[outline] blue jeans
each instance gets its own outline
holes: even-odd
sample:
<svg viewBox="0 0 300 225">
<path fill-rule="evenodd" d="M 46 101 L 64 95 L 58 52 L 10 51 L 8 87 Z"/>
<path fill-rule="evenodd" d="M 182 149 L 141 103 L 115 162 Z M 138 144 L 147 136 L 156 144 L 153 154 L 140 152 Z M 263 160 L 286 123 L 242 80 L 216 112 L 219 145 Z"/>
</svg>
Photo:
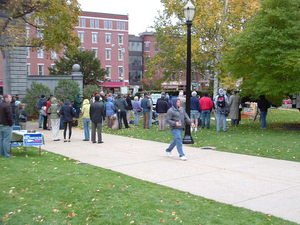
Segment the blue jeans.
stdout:
<svg viewBox="0 0 300 225">
<path fill-rule="evenodd" d="M 171 133 L 174 138 L 171 143 L 170 145 L 166 150 L 166 152 L 171 152 L 176 145 L 177 149 L 179 156 L 180 157 L 186 155 L 183 153 L 182 144 L 182 135 L 183 129 L 171 129 Z"/>
<path fill-rule="evenodd" d="M 152 118 L 153 114 L 152 110 L 150 110 L 150 114 L 149 123 L 149 127 L 153 126 L 152 125 Z"/>
<path fill-rule="evenodd" d="M 1 155 L 5 157 L 9 157 L 11 156 L 9 151 L 10 149 L 10 145 L 12 134 L 12 127 L 8 126 L 0 126 L 0 143 Z"/>
<path fill-rule="evenodd" d="M 83 139 L 88 140 L 90 139 L 90 133 L 89 128 L 90 124 L 89 126 L 90 122 L 90 119 L 88 118 L 83 118 L 84 132 L 84 136 L 85 138 Z"/>
<path fill-rule="evenodd" d="M 206 127 L 208 130 L 210 127 L 210 110 L 204 110 L 206 111 L 202 111 L 202 128 L 204 128 L 205 126 L 206 123 Z"/>
<path fill-rule="evenodd" d="M 266 128 L 266 124 L 267 126 L 266 121 L 267 112 L 262 112 L 261 110 L 260 114 L 261 126 L 261 128 Z"/>
<path fill-rule="evenodd" d="M 44 121 L 44 117 L 43 116 L 40 112 L 39 110 L 39 118 L 38 122 L 39 128 L 42 128 L 42 125 Z"/>
<path fill-rule="evenodd" d="M 134 112 L 134 118 L 135 116 L 134 125 L 138 126 L 139 120 L 142 113 L 140 112 Z"/>
<path fill-rule="evenodd" d="M 220 131 L 220 123 L 222 122 L 223 131 L 226 131 L 227 130 L 226 123 L 226 118 L 225 114 L 224 114 L 219 111 L 217 111 L 216 126 L 217 131 Z"/>
</svg>

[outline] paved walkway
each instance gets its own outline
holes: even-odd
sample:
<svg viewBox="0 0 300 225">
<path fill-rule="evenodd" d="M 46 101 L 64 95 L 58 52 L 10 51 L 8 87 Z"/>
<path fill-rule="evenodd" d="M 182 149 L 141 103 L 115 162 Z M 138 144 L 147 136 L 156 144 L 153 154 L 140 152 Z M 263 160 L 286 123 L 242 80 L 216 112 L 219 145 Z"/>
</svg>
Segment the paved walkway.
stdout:
<svg viewBox="0 0 300 225">
<path fill-rule="evenodd" d="M 44 131 L 46 144 L 43 149 L 75 159 L 86 163 L 126 174 L 137 178 L 184 191 L 210 199 L 240 207 L 242 207 L 272 215 L 296 222 L 300 224 L 300 163 L 281 160 L 277 160 L 251 156 L 206 150 L 185 146 L 183 146 L 189 161 L 180 161 L 177 155 L 177 152 L 173 152 L 174 157 L 170 158 L 166 157 L 164 151 L 167 147 L 167 144 L 124 137 L 106 134 L 103 134 L 103 144 L 93 144 L 90 142 L 83 142 L 83 131 L 78 129 L 74 129 L 72 138 L 70 143 L 58 142 L 51 141 L 51 131 Z M 29 124 L 30 127 L 36 128 L 36 124 Z"/>
</svg>

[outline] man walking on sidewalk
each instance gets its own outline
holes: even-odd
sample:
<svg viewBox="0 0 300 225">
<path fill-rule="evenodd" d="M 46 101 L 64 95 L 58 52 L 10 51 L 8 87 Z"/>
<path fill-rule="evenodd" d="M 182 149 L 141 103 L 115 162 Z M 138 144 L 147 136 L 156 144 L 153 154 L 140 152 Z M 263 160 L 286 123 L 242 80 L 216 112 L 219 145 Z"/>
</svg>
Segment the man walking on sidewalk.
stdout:
<svg viewBox="0 0 300 225">
<path fill-rule="evenodd" d="M 170 145 L 166 150 L 167 156 L 172 156 L 171 152 L 176 145 L 177 149 L 180 159 L 185 161 L 187 158 L 184 153 L 182 147 L 182 133 L 185 127 L 185 124 L 190 124 L 193 128 L 195 127 L 194 123 L 191 123 L 191 121 L 184 109 L 183 107 L 180 107 L 181 103 L 180 99 L 172 99 L 172 107 L 168 110 L 167 115 L 167 123 L 170 125 L 171 133 L 174 138 L 170 144 Z"/>
<path fill-rule="evenodd" d="M 92 132 L 91 137 L 92 143 L 96 143 L 96 131 L 97 129 L 98 139 L 98 143 L 103 143 L 102 138 L 102 124 L 105 119 L 105 107 L 104 103 L 99 101 L 100 99 L 99 95 L 98 95 L 96 96 L 95 97 L 95 101 L 90 107 L 90 118 L 92 122 Z"/>
</svg>

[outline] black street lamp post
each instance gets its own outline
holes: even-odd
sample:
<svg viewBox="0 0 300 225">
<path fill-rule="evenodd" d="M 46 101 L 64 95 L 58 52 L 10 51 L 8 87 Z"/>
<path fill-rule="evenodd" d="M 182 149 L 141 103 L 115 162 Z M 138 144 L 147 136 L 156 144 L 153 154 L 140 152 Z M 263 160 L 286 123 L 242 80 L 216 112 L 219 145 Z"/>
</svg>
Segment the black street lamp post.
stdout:
<svg viewBox="0 0 300 225">
<path fill-rule="evenodd" d="M 187 29 L 187 52 L 186 73 L 186 112 L 189 116 L 190 118 L 190 108 L 191 88 L 191 29 L 193 17 L 194 17 L 195 9 L 194 5 L 189 1 L 184 8 L 184 13 L 186 21 Z M 190 125 L 186 125 L 185 130 L 185 134 L 183 139 L 183 143 L 186 144 L 193 144 L 194 142 L 191 133 Z"/>
</svg>

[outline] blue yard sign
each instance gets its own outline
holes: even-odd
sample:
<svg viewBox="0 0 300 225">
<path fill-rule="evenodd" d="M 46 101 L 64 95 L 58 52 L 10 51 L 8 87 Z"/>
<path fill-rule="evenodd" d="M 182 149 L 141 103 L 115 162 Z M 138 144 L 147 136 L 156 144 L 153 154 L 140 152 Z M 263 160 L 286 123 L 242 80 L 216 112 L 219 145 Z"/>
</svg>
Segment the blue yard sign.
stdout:
<svg viewBox="0 0 300 225">
<path fill-rule="evenodd" d="M 23 141 L 23 145 L 26 146 L 39 146 L 43 145 L 43 135 L 41 133 L 37 134 L 31 133 L 26 133 L 28 134 L 24 134 Z"/>
</svg>

